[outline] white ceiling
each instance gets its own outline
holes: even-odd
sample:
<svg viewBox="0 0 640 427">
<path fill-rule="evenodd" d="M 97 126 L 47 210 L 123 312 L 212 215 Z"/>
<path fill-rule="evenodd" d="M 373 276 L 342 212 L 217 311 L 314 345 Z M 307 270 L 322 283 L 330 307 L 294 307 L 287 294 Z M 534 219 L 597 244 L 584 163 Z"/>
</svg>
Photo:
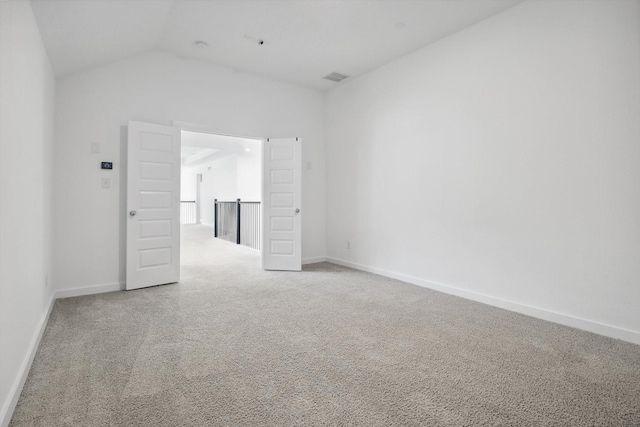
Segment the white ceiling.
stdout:
<svg viewBox="0 0 640 427">
<path fill-rule="evenodd" d="M 208 158 L 219 151 L 219 150 L 207 148 L 181 146 L 181 164 L 184 166 L 194 166 L 200 163 L 201 160 Z"/>
<path fill-rule="evenodd" d="M 147 51 L 161 49 L 183 57 L 207 61 L 228 67 L 322 90 L 329 90 L 338 84 L 321 78 L 333 71 L 355 77 L 515 5 L 521 0 L 32 0 L 34 12 L 55 73 L 59 77 Z M 197 49 L 194 43 L 199 40 L 207 42 L 208 49 Z"/>
<path fill-rule="evenodd" d="M 181 131 L 181 160 L 183 166 L 197 166 L 211 162 L 230 155 L 245 153 L 248 151 L 260 151 L 261 147 L 261 141 L 259 140 L 227 136 L 223 135 L 205 133 L 186 131 Z"/>
</svg>

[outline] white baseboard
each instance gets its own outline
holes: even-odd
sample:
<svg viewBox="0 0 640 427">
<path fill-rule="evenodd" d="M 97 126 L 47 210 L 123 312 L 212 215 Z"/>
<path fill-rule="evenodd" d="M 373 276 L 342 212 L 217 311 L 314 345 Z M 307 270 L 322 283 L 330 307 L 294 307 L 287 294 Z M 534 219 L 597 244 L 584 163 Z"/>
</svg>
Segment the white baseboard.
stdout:
<svg viewBox="0 0 640 427">
<path fill-rule="evenodd" d="M 51 312 L 56 299 L 55 295 L 51 295 L 48 308 L 39 321 L 37 328 L 28 348 L 26 356 L 18 372 L 18 374 L 9 392 L 9 397 L 0 412 L 0 427 L 7 427 L 9 424 L 27 378 L 32 364 L 47 324 L 49 316 Z"/>
<path fill-rule="evenodd" d="M 306 258 L 302 259 L 302 263 L 303 265 L 317 263 L 328 261 L 326 257 L 309 257 L 311 258 Z"/>
<path fill-rule="evenodd" d="M 329 257 L 304 258 L 302 264 L 310 264 L 325 261 L 359 270 L 376 274 L 456 296 L 553 322 L 640 345 L 640 332 L 617 327 L 518 303 L 470 291 L 428 281 L 411 276 Z M 9 398 L 0 412 L 0 427 L 7 427 L 10 421 L 26 380 L 56 299 L 124 290 L 124 283 L 112 283 L 77 288 L 57 290 L 51 297 L 48 309 L 43 315 L 29 346 L 26 358 L 10 391 Z"/>
<path fill-rule="evenodd" d="M 404 274 L 367 266 L 330 257 L 326 257 L 326 261 L 355 269 L 380 275 L 452 295 L 479 302 L 518 313 L 587 331 L 640 345 L 640 332 L 622 328 L 572 316 L 495 297 L 425 280 Z"/>
<path fill-rule="evenodd" d="M 111 283 L 109 284 L 104 284 L 94 285 L 77 288 L 73 288 L 58 290 L 56 291 L 54 296 L 56 299 L 60 298 L 64 298 L 80 296 L 110 292 L 124 290 L 124 283 Z"/>
</svg>

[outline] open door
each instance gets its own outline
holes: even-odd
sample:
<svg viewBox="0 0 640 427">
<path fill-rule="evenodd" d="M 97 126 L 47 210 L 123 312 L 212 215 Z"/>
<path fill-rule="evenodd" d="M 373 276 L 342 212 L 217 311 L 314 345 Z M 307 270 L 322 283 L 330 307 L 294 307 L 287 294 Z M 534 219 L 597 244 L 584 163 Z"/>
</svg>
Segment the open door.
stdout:
<svg viewBox="0 0 640 427">
<path fill-rule="evenodd" d="M 280 270 L 301 271 L 301 216 L 300 212 L 301 202 L 301 144 L 299 138 L 287 138 L 285 139 L 268 139 L 264 142 L 263 157 L 263 181 L 262 254 L 262 268 L 266 270 Z"/>
<path fill-rule="evenodd" d="M 179 281 L 180 264 L 180 130 L 173 127 L 130 121 L 128 128 L 127 206 L 126 281 L 126 289 L 129 290 Z"/>
</svg>

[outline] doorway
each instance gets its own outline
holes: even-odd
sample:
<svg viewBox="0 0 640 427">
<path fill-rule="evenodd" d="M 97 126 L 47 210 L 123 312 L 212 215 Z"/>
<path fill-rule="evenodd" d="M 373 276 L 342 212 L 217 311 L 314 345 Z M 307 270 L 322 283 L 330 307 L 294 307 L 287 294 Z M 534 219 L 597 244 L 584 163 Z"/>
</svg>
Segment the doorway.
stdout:
<svg viewBox="0 0 640 427">
<path fill-rule="evenodd" d="M 242 138 L 199 131 L 181 130 L 181 185 L 180 198 L 181 212 L 180 219 L 182 227 L 197 225 L 210 228 L 211 236 L 260 251 L 260 230 L 262 194 L 262 139 Z"/>
<path fill-rule="evenodd" d="M 259 242 L 257 247 L 262 270 L 301 271 L 301 171 L 301 140 L 297 138 L 272 138 L 262 139 L 234 137 L 215 133 L 197 126 L 174 122 L 172 126 L 130 121 L 127 140 L 127 230 L 126 243 L 127 257 L 126 290 L 180 281 L 181 201 L 185 202 L 183 222 L 193 226 L 208 227 L 212 230 L 211 239 L 232 234 L 234 222 L 236 226 L 235 241 L 239 248 L 243 242 L 255 245 L 250 236 L 257 236 Z M 225 204 L 236 204 L 235 217 L 229 221 L 230 211 L 221 206 Z M 267 201 L 256 214 L 249 205 L 262 205 L 262 200 Z M 185 176 L 180 180 L 184 168 Z M 242 235 L 242 229 L 249 232 Z"/>
</svg>

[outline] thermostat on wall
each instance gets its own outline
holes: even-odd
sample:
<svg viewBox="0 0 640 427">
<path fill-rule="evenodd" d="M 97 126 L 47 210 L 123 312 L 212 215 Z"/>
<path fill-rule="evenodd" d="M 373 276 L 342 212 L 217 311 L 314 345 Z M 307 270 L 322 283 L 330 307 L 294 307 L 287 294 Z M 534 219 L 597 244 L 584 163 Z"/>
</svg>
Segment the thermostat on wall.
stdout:
<svg viewBox="0 0 640 427">
<path fill-rule="evenodd" d="M 109 170 L 113 169 L 113 162 L 101 162 L 101 169 L 105 169 Z"/>
</svg>

